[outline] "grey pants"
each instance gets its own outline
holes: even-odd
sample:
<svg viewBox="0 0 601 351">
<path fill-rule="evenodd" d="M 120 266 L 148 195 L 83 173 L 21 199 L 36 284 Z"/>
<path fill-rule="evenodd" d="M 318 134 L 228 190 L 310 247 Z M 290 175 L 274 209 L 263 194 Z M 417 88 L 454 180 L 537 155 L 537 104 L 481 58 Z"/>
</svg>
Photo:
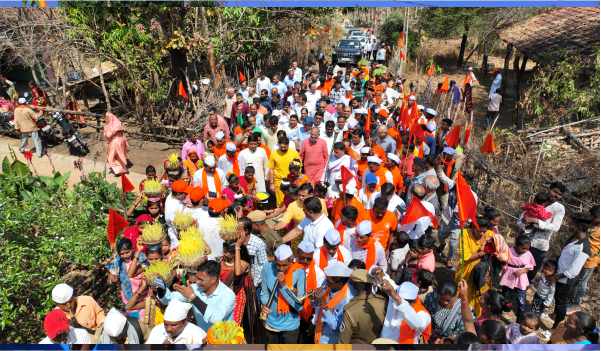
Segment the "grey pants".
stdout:
<svg viewBox="0 0 601 351">
<path fill-rule="evenodd" d="M 458 254 L 458 249 L 461 230 L 458 226 L 454 217 L 449 224 L 445 224 L 444 221 L 441 221 L 441 228 L 439 232 L 439 239 L 441 243 L 445 241 L 449 237 L 449 251 L 448 258 L 452 260 L 456 258 Z"/>
<path fill-rule="evenodd" d="M 576 304 L 580 304 L 582 299 L 587 292 L 588 288 L 588 283 L 594 271 L 594 268 L 582 268 L 581 272 L 577 278 L 576 283 L 574 294 L 575 302 Z"/>
<path fill-rule="evenodd" d="M 23 152 L 25 151 L 25 148 L 28 143 L 28 139 L 31 138 L 35 147 L 36 151 L 36 155 L 41 158 L 43 154 L 43 149 L 42 142 L 39 136 L 38 131 L 32 131 L 34 132 L 25 133 L 21 133 L 21 140 L 19 148 L 20 151 Z"/>
</svg>

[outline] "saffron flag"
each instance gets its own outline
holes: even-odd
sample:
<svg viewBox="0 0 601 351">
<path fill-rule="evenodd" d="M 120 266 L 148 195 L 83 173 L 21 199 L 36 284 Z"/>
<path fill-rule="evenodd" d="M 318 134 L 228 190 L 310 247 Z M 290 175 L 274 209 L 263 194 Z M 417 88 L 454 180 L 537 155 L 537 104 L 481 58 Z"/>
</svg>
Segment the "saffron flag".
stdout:
<svg viewBox="0 0 601 351">
<path fill-rule="evenodd" d="M 27 150 L 23 152 L 24 157 L 28 162 L 32 162 L 33 154 L 31 150 Z"/>
<path fill-rule="evenodd" d="M 124 193 L 132 192 L 135 188 L 131 182 L 124 173 L 121 176 L 121 181 L 122 189 Z"/>
<path fill-rule="evenodd" d="M 438 221 L 435 215 L 428 211 L 417 197 L 413 197 L 400 223 L 401 225 L 413 223 L 423 217 L 430 217 L 434 228 L 438 228 Z"/>
<path fill-rule="evenodd" d="M 468 144 L 471 133 L 471 125 L 468 125 L 466 128 L 464 136 L 464 146 Z"/>
<path fill-rule="evenodd" d="M 350 180 L 355 178 L 353 174 L 349 169 L 344 166 L 341 166 L 341 175 L 343 191 L 346 192 L 346 187 Z"/>
<path fill-rule="evenodd" d="M 434 75 L 435 71 L 435 65 L 432 63 L 427 70 L 427 72 L 426 72 L 429 77 L 432 77 Z"/>
<path fill-rule="evenodd" d="M 444 93 L 448 93 L 450 88 L 449 85 L 449 78 L 450 77 L 446 76 L 443 78 L 441 90 Z"/>
<path fill-rule="evenodd" d="M 496 148 L 492 131 L 490 131 L 486 136 L 482 145 L 480 148 L 481 153 L 486 154 L 493 154 L 496 150 Z"/>
<path fill-rule="evenodd" d="M 400 55 L 400 60 L 404 60 L 406 56 L 406 55 L 404 51 L 405 47 L 405 34 L 404 32 L 400 32 L 399 35 L 397 42 L 397 46 L 400 50 L 399 57 Z"/>
<path fill-rule="evenodd" d="M 108 217 L 107 232 L 107 239 L 111 247 L 115 246 L 117 236 L 121 231 L 129 225 L 128 221 L 115 210 L 113 209 L 109 209 Z"/>
<path fill-rule="evenodd" d="M 188 100 L 188 95 L 182 81 L 179 81 L 178 88 L 178 95 L 181 96 L 184 100 Z"/>
<path fill-rule="evenodd" d="M 365 126 L 365 130 L 368 134 L 368 136 L 371 132 L 372 116 L 372 107 L 368 108 L 368 109 Z"/>
<path fill-rule="evenodd" d="M 445 143 L 449 146 L 453 148 L 455 148 L 459 145 L 460 141 L 461 126 L 457 125 L 456 124 L 451 130 L 445 137 Z"/>
<path fill-rule="evenodd" d="M 241 83 L 246 81 L 246 78 L 242 71 L 239 71 L 239 80 Z"/>
<path fill-rule="evenodd" d="M 469 185 L 465 179 L 462 175 L 461 171 L 458 171 L 457 173 L 455 186 L 456 190 L 458 210 L 458 218 L 460 223 L 460 227 L 463 227 L 467 220 L 471 220 L 473 224 L 477 227 L 477 205 L 475 197 Z"/>
</svg>

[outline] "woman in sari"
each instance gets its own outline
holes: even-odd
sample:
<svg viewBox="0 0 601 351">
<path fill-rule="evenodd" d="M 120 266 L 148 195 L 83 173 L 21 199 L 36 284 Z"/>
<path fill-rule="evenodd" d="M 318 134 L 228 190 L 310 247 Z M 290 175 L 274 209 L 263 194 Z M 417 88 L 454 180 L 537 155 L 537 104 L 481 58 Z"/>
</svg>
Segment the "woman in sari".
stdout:
<svg viewBox="0 0 601 351">
<path fill-rule="evenodd" d="M 117 244 L 117 255 L 113 261 L 106 266 L 109 271 L 109 283 L 115 283 L 119 282 L 121 288 L 120 297 L 123 303 L 127 304 L 134 294 L 140 288 L 143 278 L 142 273 L 142 269 L 137 263 L 140 252 L 135 252 L 131 241 L 126 238 L 121 238 Z M 138 318 L 137 311 L 129 314 Z"/>
<path fill-rule="evenodd" d="M 480 315 L 481 311 L 480 296 L 490 289 L 490 279 L 485 278 L 489 275 L 489 267 L 488 263 L 490 254 L 494 252 L 494 246 L 493 242 L 494 232 L 488 228 L 489 221 L 484 218 L 479 218 L 477 223 L 478 227 L 473 222 L 470 229 L 463 229 L 460 235 L 459 246 L 460 265 L 455 275 L 456 282 L 463 280 L 468 281 L 468 301 L 476 316 Z"/>
<path fill-rule="evenodd" d="M 424 303 L 431 315 L 432 319 L 432 340 L 436 343 L 446 343 L 455 339 L 460 334 L 464 332 L 465 328 L 463 322 L 461 308 L 461 301 L 457 293 L 457 285 L 452 281 L 448 280 L 443 282 L 432 292 L 426 296 Z"/>
<path fill-rule="evenodd" d="M 104 130 L 104 135 L 107 141 L 107 161 L 110 171 L 116 176 L 128 173 L 129 160 L 127 158 L 128 143 L 124 135 L 124 129 L 120 120 L 113 114 L 107 111 L 106 116 Z"/>
</svg>

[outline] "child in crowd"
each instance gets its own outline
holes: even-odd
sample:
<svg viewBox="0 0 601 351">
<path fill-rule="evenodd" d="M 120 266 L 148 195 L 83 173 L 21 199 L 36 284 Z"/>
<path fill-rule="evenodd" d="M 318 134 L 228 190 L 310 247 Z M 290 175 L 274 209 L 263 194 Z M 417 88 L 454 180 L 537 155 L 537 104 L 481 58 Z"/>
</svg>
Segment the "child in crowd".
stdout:
<svg viewBox="0 0 601 351">
<path fill-rule="evenodd" d="M 513 344 L 537 344 L 542 343 L 536 332 L 540 323 L 537 314 L 530 312 L 524 312 L 521 323 L 514 323 L 510 324 L 507 328 L 507 341 Z"/>
<path fill-rule="evenodd" d="M 527 272 L 535 268 L 535 263 L 534 258 L 530 252 L 530 240 L 526 235 L 521 235 L 516 240 L 514 245 L 510 250 L 509 260 L 503 269 L 500 285 L 506 293 L 506 296 L 512 296 L 513 308 L 515 313 L 519 321 L 525 309 L 526 303 L 526 291 L 529 284 Z"/>
<path fill-rule="evenodd" d="M 552 213 L 546 210 L 545 206 L 550 201 L 548 192 L 541 192 L 536 194 L 533 202 L 522 205 L 523 214 L 522 215 L 522 219 L 527 218 L 533 218 L 545 221 L 552 217 Z M 524 234 L 530 234 L 534 229 L 534 224 L 528 223 L 524 229 Z"/>
<path fill-rule="evenodd" d="M 543 263 L 541 274 L 535 278 L 532 284 L 535 291 L 532 303 L 530 307 L 530 311 L 537 314 L 544 314 L 545 310 L 550 307 L 553 302 L 555 290 L 555 276 L 557 268 L 557 262 L 553 260 L 548 260 Z"/>
</svg>

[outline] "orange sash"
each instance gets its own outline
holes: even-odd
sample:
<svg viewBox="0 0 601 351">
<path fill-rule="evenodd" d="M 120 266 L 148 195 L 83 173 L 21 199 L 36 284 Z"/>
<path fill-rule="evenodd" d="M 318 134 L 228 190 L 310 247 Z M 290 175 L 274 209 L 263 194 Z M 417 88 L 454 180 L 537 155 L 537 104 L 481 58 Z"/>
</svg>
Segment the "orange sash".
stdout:
<svg viewBox="0 0 601 351">
<path fill-rule="evenodd" d="M 327 250 L 323 245 L 320 249 L 320 260 L 319 265 L 322 270 L 326 267 L 327 267 L 328 261 L 328 254 Z M 337 254 L 337 260 L 344 263 L 342 255 L 340 251 L 339 247 L 337 247 L 337 251 L 336 256 Z"/>
<path fill-rule="evenodd" d="M 415 330 L 410 327 L 406 320 L 403 320 L 400 326 L 399 343 L 402 344 L 415 344 Z M 422 303 L 419 296 L 411 306 L 416 311 L 414 312 L 418 313 L 422 311 L 429 313 Z M 428 342 L 431 335 L 431 323 L 422 332 L 421 336 L 424 344 Z"/>
<path fill-rule="evenodd" d="M 367 250 L 366 261 L 366 270 L 368 270 L 374 265 L 376 261 L 376 257 L 375 240 L 374 238 L 370 238 L 368 241 L 362 248 Z"/>
<path fill-rule="evenodd" d="M 316 344 L 320 344 L 320 338 L 322 333 L 323 327 L 322 317 L 323 313 L 323 309 L 333 310 L 337 305 L 341 303 L 343 299 L 347 296 L 348 288 L 348 284 L 345 284 L 342 289 L 335 293 L 331 300 L 327 304 L 325 303 L 330 293 L 330 288 L 328 288 L 323 296 L 322 301 L 322 306 L 317 317 L 315 333 L 315 338 L 314 340 Z"/>
<path fill-rule="evenodd" d="M 285 274 L 285 284 L 289 289 L 293 289 L 293 275 L 296 270 L 305 268 L 301 264 L 297 263 L 292 263 L 289 267 Z M 288 303 L 285 299 L 280 291 L 278 292 L 277 311 L 278 314 L 285 314 L 290 312 L 290 307 Z"/>
<path fill-rule="evenodd" d="M 228 155 L 227 157 L 228 161 L 232 162 L 233 166 L 233 172 L 236 176 L 240 176 L 240 173 L 238 161 L 237 154 L 233 157 L 233 161 Z"/>
<path fill-rule="evenodd" d="M 218 173 L 216 169 L 213 174 L 213 179 L 217 196 L 217 198 L 221 197 L 222 188 L 220 178 Z M 208 179 L 206 169 L 202 169 L 202 183 L 203 191 L 207 194 L 209 193 L 208 186 Z"/>
<path fill-rule="evenodd" d="M 309 264 L 309 270 L 306 277 L 306 294 L 308 294 L 316 289 L 317 289 L 317 278 L 314 261 L 312 260 Z M 303 308 L 299 314 L 301 318 L 302 318 L 306 321 L 310 320 L 313 314 L 313 308 L 311 303 L 310 298 L 306 298 L 303 303 Z"/>
</svg>

